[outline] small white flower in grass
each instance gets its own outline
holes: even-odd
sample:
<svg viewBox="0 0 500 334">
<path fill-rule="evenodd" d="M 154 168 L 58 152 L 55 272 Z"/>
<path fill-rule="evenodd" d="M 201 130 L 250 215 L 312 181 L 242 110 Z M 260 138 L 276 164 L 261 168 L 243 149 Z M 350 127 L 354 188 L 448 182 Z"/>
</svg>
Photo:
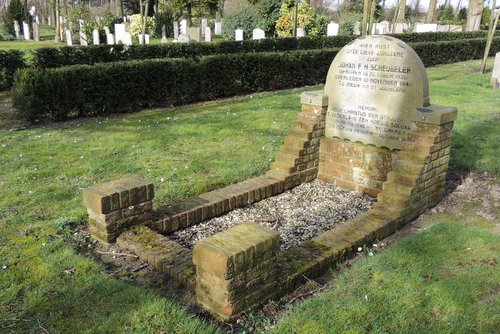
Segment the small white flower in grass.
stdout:
<svg viewBox="0 0 500 334">
<path fill-rule="evenodd" d="M 370 256 L 374 256 L 374 253 L 373 252 L 369 252 L 368 255 Z"/>
<path fill-rule="evenodd" d="M 80 155 L 80 159 L 83 159 L 84 158 L 83 154 L 81 157 Z"/>
<path fill-rule="evenodd" d="M 4 269 L 7 269 L 7 267 L 8 266 L 4 265 L 3 264 L 2 269 L 6 270 Z"/>
<path fill-rule="evenodd" d="M 368 301 L 368 295 L 365 295 L 365 300 Z"/>
<path fill-rule="evenodd" d="M 160 178 L 162 179 L 159 181 L 164 182 L 164 178 Z"/>
<path fill-rule="evenodd" d="M 29 194 L 33 194 L 34 192 L 30 190 L 29 193 Z"/>
<path fill-rule="evenodd" d="M 373 247 L 376 248 L 379 246 L 377 244 L 373 244 Z"/>
<path fill-rule="evenodd" d="M 19 157 L 23 157 L 23 154 L 19 154 Z"/>
<path fill-rule="evenodd" d="M 358 252 L 360 252 L 364 249 L 362 247 L 358 247 Z"/>
<path fill-rule="evenodd" d="M 134 206 L 130 206 L 128 207 L 130 210 L 134 209 Z"/>
<path fill-rule="evenodd" d="M 6 146 L 6 144 L 2 144 L 2 147 L 5 148 Z"/>
<path fill-rule="evenodd" d="M 265 150 L 265 146 L 264 147 L 263 145 L 262 150 Z"/>
<path fill-rule="evenodd" d="M 78 232 L 76 232 L 75 231 L 74 236 L 78 235 Z"/>
</svg>

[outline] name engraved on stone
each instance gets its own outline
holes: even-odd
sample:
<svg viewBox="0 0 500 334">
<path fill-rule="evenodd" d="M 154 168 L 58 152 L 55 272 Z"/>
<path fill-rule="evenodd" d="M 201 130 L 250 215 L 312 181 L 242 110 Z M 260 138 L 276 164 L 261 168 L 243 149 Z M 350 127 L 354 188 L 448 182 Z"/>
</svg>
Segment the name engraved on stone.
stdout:
<svg viewBox="0 0 500 334">
<path fill-rule="evenodd" d="M 413 116 L 417 113 L 417 108 L 429 105 L 428 92 L 428 81 L 425 69 L 420 59 L 409 46 L 394 38 L 383 36 L 369 36 L 355 40 L 343 48 L 335 58 L 330 68 L 324 92 L 329 96 L 329 105 L 326 117 L 326 136 L 340 138 L 395 149 L 401 148 L 402 142 L 406 140 L 408 131 L 411 130 Z"/>
</svg>

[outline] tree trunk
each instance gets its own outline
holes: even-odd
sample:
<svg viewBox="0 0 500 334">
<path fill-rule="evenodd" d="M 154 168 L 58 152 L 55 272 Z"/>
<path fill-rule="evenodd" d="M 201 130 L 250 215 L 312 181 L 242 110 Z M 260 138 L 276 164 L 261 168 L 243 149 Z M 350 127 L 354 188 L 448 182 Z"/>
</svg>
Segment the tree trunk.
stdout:
<svg viewBox="0 0 500 334">
<path fill-rule="evenodd" d="M 426 23 L 430 23 L 434 22 L 435 11 L 437 2 L 437 0 L 430 0 L 429 7 L 427 14 Z"/>
<path fill-rule="evenodd" d="M 486 69 L 486 64 L 492 42 L 496 29 L 500 15 L 500 7 L 497 11 L 496 15 L 494 15 L 495 11 L 495 1 L 492 8 L 491 17 L 494 17 L 494 21 L 489 28 L 489 31 L 487 43 L 484 54 L 483 59 L 480 70 L 482 74 L 484 74 Z"/>
<path fill-rule="evenodd" d="M 186 7 L 187 13 L 187 25 L 188 27 L 192 27 L 192 7 L 191 3 L 188 3 Z"/>
<path fill-rule="evenodd" d="M 369 26 L 369 28 L 368 28 L 371 35 L 373 32 L 374 24 L 375 24 L 374 20 L 374 16 L 376 8 L 377 0 L 372 0 L 370 11 Z"/>
<path fill-rule="evenodd" d="M 364 0 L 363 15 L 362 25 L 361 29 L 361 33 L 363 36 L 367 35 L 367 30 L 368 18 L 370 10 L 370 0 Z"/>
<path fill-rule="evenodd" d="M 483 12 L 483 1 L 481 0 L 469 0 L 469 6 L 466 31 L 477 31 L 480 29 L 480 25 Z"/>
<path fill-rule="evenodd" d="M 397 22 L 400 23 L 405 22 L 406 3 L 406 0 L 400 0 L 399 5 L 399 10 Z"/>
<path fill-rule="evenodd" d="M 116 15 L 117 15 L 123 18 L 124 14 L 123 9 L 123 0 L 117 0 L 116 3 Z"/>
<path fill-rule="evenodd" d="M 60 36 L 61 32 L 60 19 L 60 13 L 59 0 L 53 0 L 54 2 L 55 15 L 56 31 L 55 42 L 58 43 L 61 41 L 61 37 Z"/>
</svg>

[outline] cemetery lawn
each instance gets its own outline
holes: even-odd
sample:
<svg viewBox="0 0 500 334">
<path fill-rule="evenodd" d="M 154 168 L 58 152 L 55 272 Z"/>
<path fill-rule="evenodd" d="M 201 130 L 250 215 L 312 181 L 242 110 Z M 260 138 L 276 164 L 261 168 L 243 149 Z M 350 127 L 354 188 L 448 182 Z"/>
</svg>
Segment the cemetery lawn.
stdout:
<svg viewBox="0 0 500 334">
<path fill-rule="evenodd" d="M 83 119 L 8 132 L 9 122 L 3 123 L 0 133 L 0 326 L 0 332 L 23 332 L 154 333 L 214 333 L 224 331 L 228 328 L 191 314 L 179 300 L 164 296 L 156 286 L 140 283 L 139 276 L 111 274 L 112 269 L 100 264 L 92 254 L 93 245 L 84 239 L 86 214 L 81 195 L 82 188 L 128 175 L 140 175 L 156 184 L 155 205 L 163 205 L 173 200 L 200 193 L 262 174 L 266 171 L 300 108 L 299 95 L 305 89 L 296 89 L 241 98 L 97 119 Z M 351 268 L 345 268 L 329 283 L 330 289 L 291 309 L 290 314 L 281 320 L 273 331 L 283 333 L 363 332 L 493 332 L 499 325 L 498 227 L 488 219 L 477 216 L 475 212 L 483 206 L 483 193 L 476 193 L 476 202 L 459 202 L 457 212 L 432 213 L 422 218 L 421 230 L 392 244 L 382 251 L 355 261 Z M 450 168 L 465 175 L 468 170 L 486 173 L 498 184 L 500 165 L 498 146 L 500 131 L 500 91 L 489 88 L 489 75 L 477 74 L 478 60 L 429 68 L 431 103 L 458 106 L 459 112 L 454 131 Z M 254 326 L 248 323 L 239 327 L 240 332 Z M 266 324 L 266 319 L 257 319 L 255 325 Z"/>
</svg>

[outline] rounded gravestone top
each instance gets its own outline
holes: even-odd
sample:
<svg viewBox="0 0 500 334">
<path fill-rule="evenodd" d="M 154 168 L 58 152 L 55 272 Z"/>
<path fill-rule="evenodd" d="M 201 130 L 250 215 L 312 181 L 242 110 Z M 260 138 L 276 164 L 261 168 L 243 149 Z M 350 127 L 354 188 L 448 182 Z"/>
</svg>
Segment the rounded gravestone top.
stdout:
<svg viewBox="0 0 500 334">
<path fill-rule="evenodd" d="M 429 105 L 428 77 L 423 64 L 421 60 L 412 48 L 398 39 L 386 36 L 365 36 L 357 39 L 344 47 L 337 55 L 330 66 L 325 87 L 325 93 L 329 98 L 329 104 L 326 119 L 326 137 L 336 137 L 384 147 L 391 149 L 400 149 L 418 112 L 417 108 Z"/>
</svg>

